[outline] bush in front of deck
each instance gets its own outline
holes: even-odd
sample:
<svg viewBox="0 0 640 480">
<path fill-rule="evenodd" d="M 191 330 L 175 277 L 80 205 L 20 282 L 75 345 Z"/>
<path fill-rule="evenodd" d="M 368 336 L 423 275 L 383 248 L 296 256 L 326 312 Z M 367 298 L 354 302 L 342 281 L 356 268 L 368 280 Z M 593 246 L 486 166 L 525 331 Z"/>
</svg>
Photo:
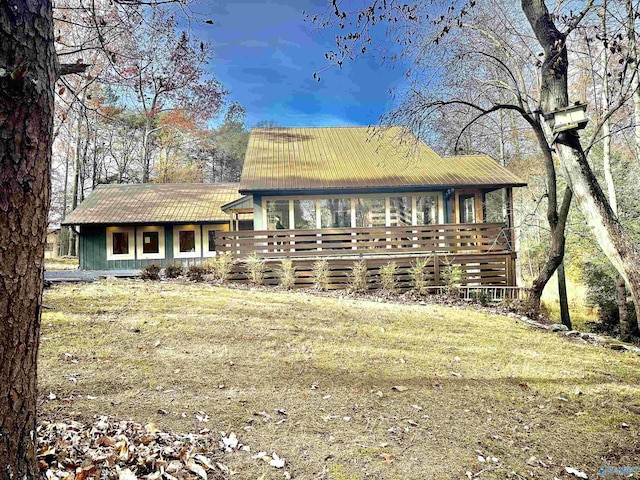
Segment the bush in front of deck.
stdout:
<svg viewBox="0 0 640 480">
<path fill-rule="evenodd" d="M 365 260 L 360 260 L 354 262 L 349 275 L 349 287 L 352 291 L 357 292 L 363 292 L 367 290 L 368 286 L 367 278 L 368 274 L 367 264 Z"/>
<path fill-rule="evenodd" d="M 266 263 L 264 259 L 254 252 L 245 258 L 245 262 L 247 270 L 247 276 L 250 282 L 255 285 L 262 285 L 264 281 L 264 276 L 266 267 Z"/>
<path fill-rule="evenodd" d="M 458 265 L 454 265 L 453 262 L 445 257 L 445 258 L 442 264 L 441 275 L 445 293 L 449 295 L 455 295 L 459 294 L 460 288 L 462 286 L 463 276 L 462 268 Z"/>
<path fill-rule="evenodd" d="M 280 268 L 278 269 L 277 273 L 280 278 L 281 285 L 284 289 L 289 290 L 293 288 L 295 284 L 296 278 L 296 268 L 293 264 L 292 259 L 282 259 Z"/>
<path fill-rule="evenodd" d="M 397 286 L 397 281 L 396 276 L 398 272 L 398 268 L 395 261 L 391 261 L 379 268 L 380 282 L 382 290 L 388 293 L 395 293 Z"/>
<path fill-rule="evenodd" d="M 429 260 L 428 258 L 418 258 L 415 263 L 410 266 L 409 272 L 411 277 L 413 288 L 420 294 L 424 294 L 428 285 L 428 283 L 426 271 L 426 267 Z"/>
<path fill-rule="evenodd" d="M 234 262 L 233 255 L 229 252 L 223 252 L 225 253 L 220 253 L 215 257 L 207 261 L 206 267 L 213 280 L 223 283 L 229 280 L 233 268 Z"/>
<path fill-rule="evenodd" d="M 314 262 L 313 267 L 313 271 L 314 285 L 317 290 L 324 291 L 328 290 L 329 282 L 329 276 L 330 272 L 328 260 L 325 257 Z"/>
</svg>

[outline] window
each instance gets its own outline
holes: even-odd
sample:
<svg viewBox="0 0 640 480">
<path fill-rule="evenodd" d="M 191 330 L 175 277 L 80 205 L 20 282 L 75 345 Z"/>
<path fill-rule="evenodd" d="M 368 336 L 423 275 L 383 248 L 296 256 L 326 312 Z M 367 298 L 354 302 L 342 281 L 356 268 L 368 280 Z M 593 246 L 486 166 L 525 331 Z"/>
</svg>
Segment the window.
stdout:
<svg viewBox="0 0 640 480">
<path fill-rule="evenodd" d="M 113 248 L 112 253 L 115 255 L 127 255 L 129 252 L 129 241 L 127 232 L 112 232 L 112 244 Z"/>
<path fill-rule="evenodd" d="M 390 197 L 390 226 L 411 226 L 413 222 L 412 219 L 412 197 L 408 196 L 403 197 Z"/>
<path fill-rule="evenodd" d="M 317 227 L 316 216 L 316 200 L 303 199 L 305 200 L 293 200 L 294 214 L 294 225 L 295 229 L 314 229 Z"/>
<path fill-rule="evenodd" d="M 195 252 L 196 248 L 195 231 L 186 230 L 188 231 L 179 231 L 179 252 L 184 253 L 191 253 Z"/>
<path fill-rule="evenodd" d="M 266 204 L 267 230 L 281 229 L 290 229 L 289 200 L 268 200 Z"/>
<path fill-rule="evenodd" d="M 417 225 L 428 225 L 440 223 L 439 216 L 439 197 L 435 195 L 425 195 L 416 197 L 416 217 Z"/>
<path fill-rule="evenodd" d="M 506 206 L 507 202 L 506 189 L 500 189 L 486 193 L 484 199 L 485 221 L 488 223 L 506 223 Z"/>
<path fill-rule="evenodd" d="M 196 258 L 201 256 L 201 248 L 200 225 L 181 225 L 179 226 L 174 226 L 173 238 L 174 254 L 174 258 Z"/>
<path fill-rule="evenodd" d="M 475 194 L 460 194 L 458 204 L 459 202 L 459 216 L 460 220 L 459 223 L 475 223 Z"/>
<path fill-rule="evenodd" d="M 320 199 L 321 228 L 351 228 L 351 203 L 350 198 L 337 198 L 333 199 Z"/>
<path fill-rule="evenodd" d="M 358 198 L 356 201 L 356 227 L 367 227 L 386 226 L 386 211 L 385 198 Z"/>
<path fill-rule="evenodd" d="M 134 231 L 133 227 L 107 227 L 106 231 L 107 249 L 107 260 L 131 260 L 135 259 L 134 239 Z"/>
<path fill-rule="evenodd" d="M 142 248 L 144 254 L 155 254 L 159 253 L 159 236 L 158 232 L 142 232 Z"/>
<path fill-rule="evenodd" d="M 229 230 L 228 224 L 215 224 L 211 225 L 203 225 L 203 257 L 212 257 L 216 255 L 216 231 L 228 232 Z"/>
<path fill-rule="evenodd" d="M 209 252 L 215 252 L 215 230 L 209 230 L 207 235 L 208 243 L 206 251 Z"/>
<path fill-rule="evenodd" d="M 137 257 L 139 259 L 165 259 L 165 238 L 164 227 L 158 226 L 144 226 L 136 228 L 137 234 L 136 233 Z"/>
</svg>

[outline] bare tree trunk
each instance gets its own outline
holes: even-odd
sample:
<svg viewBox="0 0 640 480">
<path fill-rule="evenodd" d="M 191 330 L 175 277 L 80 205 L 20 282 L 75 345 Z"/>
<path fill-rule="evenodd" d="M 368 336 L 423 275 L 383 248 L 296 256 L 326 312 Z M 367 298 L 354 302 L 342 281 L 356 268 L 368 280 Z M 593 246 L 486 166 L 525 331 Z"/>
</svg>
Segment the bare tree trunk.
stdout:
<svg viewBox="0 0 640 480">
<path fill-rule="evenodd" d="M 35 446 L 37 357 L 38 351 L 47 220 L 50 197 L 50 167 L 53 127 L 54 86 L 56 78 L 56 59 L 53 44 L 52 0 L 29 1 L 5 0 L 0 3 L 0 119 L 0 130 L 5 133 L 0 138 L 0 279 L 0 396 L 0 478 L 39 478 Z"/>
<path fill-rule="evenodd" d="M 79 203 L 79 194 L 82 159 L 81 146 L 82 148 L 82 127 L 84 102 L 86 98 L 86 89 L 83 89 L 82 99 L 78 107 L 78 115 L 76 127 L 76 140 L 74 162 L 74 169 L 71 212 L 73 212 L 77 207 Z M 77 236 L 74 230 L 70 228 L 70 236 L 68 254 L 70 256 L 75 256 L 76 252 Z"/>
<path fill-rule="evenodd" d="M 148 183 L 150 178 L 150 168 L 151 148 L 151 144 L 152 126 L 150 117 L 147 115 L 145 119 L 143 139 L 143 153 L 142 164 L 143 168 L 142 177 L 142 183 Z"/>
<path fill-rule="evenodd" d="M 547 210 L 546 215 L 551 234 L 551 246 L 544 264 L 536 279 L 533 281 L 529 296 L 530 308 L 535 312 L 539 311 L 543 291 L 548 282 L 557 269 L 562 266 L 562 275 L 558 274 L 558 290 L 560 306 L 561 322 L 565 325 L 571 325 L 570 315 L 566 291 L 566 281 L 563 262 L 565 251 L 565 227 L 573 195 L 570 188 L 565 189 L 561 206 L 558 211 L 557 188 L 557 177 L 552 152 L 545 135 L 540 125 L 536 124 L 533 128 L 542 151 L 546 173 L 547 187 Z"/>
<path fill-rule="evenodd" d="M 625 280 L 631 292 L 636 308 L 640 312 L 640 255 L 621 227 L 595 176 L 588 163 L 577 134 L 573 130 L 559 134 L 556 145 L 564 175 L 583 214 L 602 250 Z M 545 57 L 541 70 L 541 105 L 544 112 L 549 113 L 557 109 L 568 105 L 568 85 L 567 80 L 568 60 L 564 34 L 557 29 L 543 0 L 522 0 L 522 7 L 537 38 L 545 52 Z"/>
<path fill-rule="evenodd" d="M 68 204 L 68 186 L 69 164 L 69 149 L 67 145 L 67 153 L 65 156 L 65 170 L 63 196 L 63 211 L 62 216 L 63 220 L 66 217 Z M 68 246 L 70 233 L 71 233 L 69 228 L 65 229 L 61 229 L 59 249 L 59 255 L 62 256 L 67 255 L 68 251 Z"/>
<path fill-rule="evenodd" d="M 558 267 L 557 271 L 558 277 L 559 300 L 561 317 L 561 322 L 570 329 L 572 329 L 572 325 L 571 321 L 567 295 L 566 282 L 566 277 L 565 272 L 564 261 L 562 261 Z"/>
</svg>

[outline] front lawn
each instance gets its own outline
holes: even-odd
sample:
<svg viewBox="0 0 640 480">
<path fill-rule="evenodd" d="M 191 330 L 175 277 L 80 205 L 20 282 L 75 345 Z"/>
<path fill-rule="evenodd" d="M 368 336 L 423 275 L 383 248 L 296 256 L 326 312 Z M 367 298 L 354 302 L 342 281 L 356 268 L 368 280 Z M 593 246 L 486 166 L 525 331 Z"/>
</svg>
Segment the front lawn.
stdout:
<svg viewBox="0 0 640 480">
<path fill-rule="evenodd" d="M 579 343 L 516 323 L 512 319 L 479 311 L 435 306 L 401 305 L 260 290 L 242 290 L 176 282 L 162 283 L 123 280 L 84 285 L 58 285 L 46 291 L 42 330 L 39 371 L 40 418 L 92 421 L 95 414 L 144 423 L 153 422 L 166 431 L 185 432 L 205 429 L 235 433 L 253 451 L 278 452 L 294 479 L 424 479 L 481 478 L 576 478 L 565 472 L 566 465 L 596 477 L 601 466 L 640 466 L 640 356 Z M 253 459 L 245 452 L 235 452 L 226 462 L 237 472 L 236 478 L 283 478 L 283 472 Z"/>
</svg>

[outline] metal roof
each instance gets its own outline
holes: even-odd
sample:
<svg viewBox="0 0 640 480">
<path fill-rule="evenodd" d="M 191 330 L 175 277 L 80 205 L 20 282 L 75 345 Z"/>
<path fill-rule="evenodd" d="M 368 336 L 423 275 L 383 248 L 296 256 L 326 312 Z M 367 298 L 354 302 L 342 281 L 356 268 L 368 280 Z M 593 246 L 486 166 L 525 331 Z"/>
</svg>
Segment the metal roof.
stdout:
<svg viewBox="0 0 640 480">
<path fill-rule="evenodd" d="M 383 129 L 374 129 L 367 127 L 322 127 L 318 128 L 258 128 L 251 131 L 239 189 L 242 194 L 257 192 L 310 192 L 337 189 L 361 189 L 395 190 L 408 187 L 420 188 L 462 186 L 522 186 L 526 184 L 521 179 L 486 155 L 476 155 L 442 158 L 403 127 L 391 127 Z"/>
<path fill-rule="evenodd" d="M 72 212 L 64 220 L 61 224 L 70 225 L 97 224 L 133 224 L 205 222 L 228 221 L 229 216 L 220 209 L 222 205 L 240 198 L 237 182 L 223 184 L 152 184 L 130 185 L 114 184 L 100 185 Z"/>
</svg>

